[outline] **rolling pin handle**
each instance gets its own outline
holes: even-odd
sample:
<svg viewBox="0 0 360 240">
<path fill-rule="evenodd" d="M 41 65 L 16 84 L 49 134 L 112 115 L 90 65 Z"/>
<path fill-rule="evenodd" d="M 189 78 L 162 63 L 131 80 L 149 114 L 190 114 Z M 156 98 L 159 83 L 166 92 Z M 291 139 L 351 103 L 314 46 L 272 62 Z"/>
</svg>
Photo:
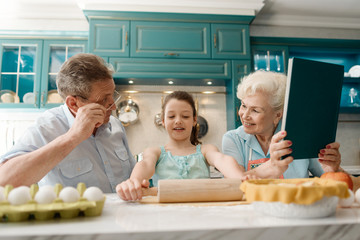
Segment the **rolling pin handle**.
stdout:
<svg viewBox="0 0 360 240">
<path fill-rule="evenodd" d="M 154 187 L 150 188 L 142 188 L 142 195 L 145 196 L 157 196 L 158 192 L 158 188 L 157 187 Z"/>
</svg>

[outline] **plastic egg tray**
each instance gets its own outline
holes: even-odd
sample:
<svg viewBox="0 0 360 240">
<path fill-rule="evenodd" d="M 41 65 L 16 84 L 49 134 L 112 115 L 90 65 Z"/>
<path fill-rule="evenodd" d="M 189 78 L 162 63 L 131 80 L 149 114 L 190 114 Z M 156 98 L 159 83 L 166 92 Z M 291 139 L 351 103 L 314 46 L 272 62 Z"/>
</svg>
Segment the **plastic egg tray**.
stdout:
<svg viewBox="0 0 360 240">
<path fill-rule="evenodd" d="M 19 205 L 11 205 L 7 200 L 0 202 L 0 222 L 16 222 L 29 220 L 33 219 L 38 220 L 48 220 L 56 218 L 71 219 L 79 216 L 92 217 L 101 215 L 105 200 L 105 195 L 102 201 L 90 201 L 83 197 L 83 194 L 86 189 L 85 183 L 79 183 L 77 186 L 77 190 L 80 194 L 80 198 L 77 202 L 67 203 L 58 197 L 63 186 L 60 184 L 56 184 L 54 188 L 57 198 L 52 203 L 46 204 L 40 204 L 35 201 L 34 197 L 39 188 L 37 184 L 31 185 L 30 192 L 32 199 L 25 204 Z M 6 185 L 4 192 L 6 198 L 13 188 L 11 185 Z"/>
</svg>

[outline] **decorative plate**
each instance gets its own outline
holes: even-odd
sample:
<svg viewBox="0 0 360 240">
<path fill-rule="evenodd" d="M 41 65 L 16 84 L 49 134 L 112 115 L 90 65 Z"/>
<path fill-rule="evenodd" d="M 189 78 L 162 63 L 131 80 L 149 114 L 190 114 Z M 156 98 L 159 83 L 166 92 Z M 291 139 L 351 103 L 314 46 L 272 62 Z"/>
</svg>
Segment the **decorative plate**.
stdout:
<svg viewBox="0 0 360 240">
<path fill-rule="evenodd" d="M 19 98 L 16 94 L 16 93 L 10 90 L 1 90 L 0 93 L 0 102 L 5 103 L 18 103 L 20 102 Z"/>
<path fill-rule="evenodd" d="M 353 65 L 355 66 L 351 67 L 348 73 L 350 74 L 350 77 L 356 77 L 354 78 L 360 77 L 360 65 Z"/>
<path fill-rule="evenodd" d="M 29 104 L 34 104 L 35 102 L 35 94 L 33 92 L 29 92 L 25 94 L 24 94 L 23 98 L 23 102 Z"/>
<path fill-rule="evenodd" d="M 48 92 L 47 103 L 63 103 L 63 100 L 59 93 L 58 94 L 57 90 L 51 90 Z"/>
</svg>

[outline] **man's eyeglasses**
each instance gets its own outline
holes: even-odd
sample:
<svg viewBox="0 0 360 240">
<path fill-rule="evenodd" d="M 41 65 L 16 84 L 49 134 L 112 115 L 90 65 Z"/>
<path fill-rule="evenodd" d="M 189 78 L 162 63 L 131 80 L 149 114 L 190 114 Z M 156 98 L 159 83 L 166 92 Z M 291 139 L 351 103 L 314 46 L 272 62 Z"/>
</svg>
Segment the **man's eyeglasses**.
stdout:
<svg viewBox="0 0 360 240">
<path fill-rule="evenodd" d="M 109 110 L 115 105 L 117 108 L 119 101 L 120 103 L 121 95 L 121 94 L 115 90 L 114 89 L 113 97 L 112 95 L 112 99 L 114 102 L 106 109 L 107 111 Z M 97 101 L 95 102 L 105 107 L 106 105 L 109 101 L 109 97 L 104 98 L 103 100 Z M 75 97 L 79 97 L 83 99 L 84 100 L 89 101 L 89 99 L 79 95 L 75 95 Z"/>
<path fill-rule="evenodd" d="M 118 103 L 119 103 L 121 98 L 121 94 L 115 90 L 114 89 L 113 98 L 114 102 L 111 106 L 107 108 L 107 112 L 109 110 L 115 105 L 117 109 Z"/>
</svg>

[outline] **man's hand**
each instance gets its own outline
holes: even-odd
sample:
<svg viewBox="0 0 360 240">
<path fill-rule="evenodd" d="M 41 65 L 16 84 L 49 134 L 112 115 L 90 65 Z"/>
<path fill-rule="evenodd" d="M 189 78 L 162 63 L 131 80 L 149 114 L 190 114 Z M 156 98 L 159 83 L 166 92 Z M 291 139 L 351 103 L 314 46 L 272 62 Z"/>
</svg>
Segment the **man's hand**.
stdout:
<svg viewBox="0 0 360 240">
<path fill-rule="evenodd" d="M 79 108 L 76 114 L 75 120 L 74 123 L 69 131 L 71 133 L 77 136 L 82 141 L 90 137 L 91 135 L 94 131 L 94 129 L 99 127 L 104 123 L 104 119 L 106 114 L 106 109 L 102 105 L 94 103 L 90 103 L 83 106 Z"/>
</svg>

